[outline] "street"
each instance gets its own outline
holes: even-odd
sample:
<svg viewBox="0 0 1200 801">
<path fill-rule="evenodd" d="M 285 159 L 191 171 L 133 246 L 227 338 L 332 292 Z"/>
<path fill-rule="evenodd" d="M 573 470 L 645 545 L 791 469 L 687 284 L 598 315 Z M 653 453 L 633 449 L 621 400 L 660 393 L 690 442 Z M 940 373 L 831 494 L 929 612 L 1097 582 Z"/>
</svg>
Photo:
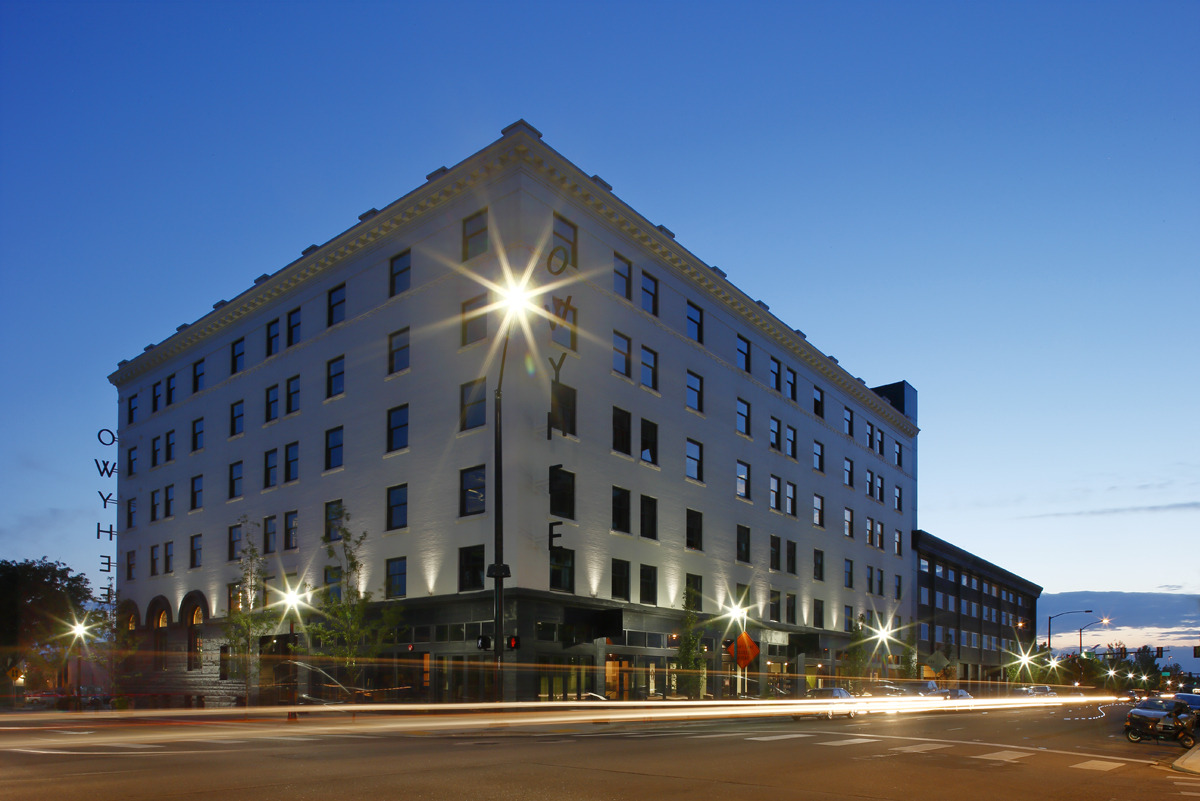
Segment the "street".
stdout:
<svg viewBox="0 0 1200 801">
<path fill-rule="evenodd" d="M 414 799 L 674 799 L 962 799 L 967 798 L 1153 799 L 1200 797 L 1200 776 L 1172 770 L 1170 764 L 1184 753 L 1177 745 L 1127 743 L 1121 731 L 1127 704 L 1090 705 L 905 714 L 875 714 L 833 719 L 775 717 L 679 722 L 544 722 L 523 726 L 521 713 L 410 717 L 376 713 L 301 716 L 297 721 L 255 715 L 131 717 L 97 715 L 0 717 L 0 797 L 7 799 L 134 799 L 197 798 L 314 799 L 351 795 Z"/>
</svg>

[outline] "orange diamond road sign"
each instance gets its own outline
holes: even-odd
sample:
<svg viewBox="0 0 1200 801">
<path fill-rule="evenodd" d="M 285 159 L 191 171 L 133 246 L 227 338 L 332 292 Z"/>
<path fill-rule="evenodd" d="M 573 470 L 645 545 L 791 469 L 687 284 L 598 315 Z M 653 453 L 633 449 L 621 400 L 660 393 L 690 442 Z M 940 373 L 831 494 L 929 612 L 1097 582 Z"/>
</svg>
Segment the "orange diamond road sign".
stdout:
<svg viewBox="0 0 1200 801">
<path fill-rule="evenodd" d="M 757 645 L 746 632 L 742 632 L 735 641 L 726 649 L 729 654 L 734 656 L 739 667 L 744 669 L 755 659 L 760 652 L 760 648 Z"/>
</svg>

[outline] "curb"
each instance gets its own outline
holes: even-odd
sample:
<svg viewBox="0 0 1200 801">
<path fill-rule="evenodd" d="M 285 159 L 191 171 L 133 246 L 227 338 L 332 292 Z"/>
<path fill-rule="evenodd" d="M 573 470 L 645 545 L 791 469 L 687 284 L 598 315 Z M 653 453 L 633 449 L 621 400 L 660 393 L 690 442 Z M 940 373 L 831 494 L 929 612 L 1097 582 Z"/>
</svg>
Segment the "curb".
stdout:
<svg viewBox="0 0 1200 801">
<path fill-rule="evenodd" d="M 1195 746 L 1183 755 L 1175 760 L 1171 766 L 1173 770 L 1187 773 L 1200 775 L 1200 747 Z"/>
</svg>

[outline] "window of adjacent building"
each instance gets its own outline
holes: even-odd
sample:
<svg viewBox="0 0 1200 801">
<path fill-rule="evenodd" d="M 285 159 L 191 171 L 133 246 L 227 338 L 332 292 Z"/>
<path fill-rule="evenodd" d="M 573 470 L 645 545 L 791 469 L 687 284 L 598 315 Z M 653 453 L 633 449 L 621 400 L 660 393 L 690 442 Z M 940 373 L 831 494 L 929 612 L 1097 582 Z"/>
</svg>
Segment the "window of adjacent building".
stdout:
<svg viewBox="0 0 1200 801">
<path fill-rule="evenodd" d="M 399 450 L 408 447 L 409 410 L 407 404 L 388 409 L 387 418 L 387 452 Z"/>
<path fill-rule="evenodd" d="M 151 522 L 153 522 L 159 519 L 160 500 L 161 495 L 159 490 L 151 490 L 150 495 L 150 513 L 149 518 Z"/>
<path fill-rule="evenodd" d="M 631 494 L 630 490 L 613 485 L 611 497 L 611 516 L 612 530 L 624 533 L 631 533 Z"/>
<path fill-rule="evenodd" d="M 639 603 L 649 605 L 657 605 L 657 567 L 644 564 L 640 566 L 640 584 Z"/>
<path fill-rule="evenodd" d="M 242 495 L 243 464 L 240 460 L 229 465 L 228 497 L 231 499 L 243 496 Z"/>
<path fill-rule="evenodd" d="M 866 568 L 866 591 L 868 594 L 872 592 L 875 574 L 873 566 L 868 565 Z"/>
<path fill-rule="evenodd" d="M 230 409 L 230 424 L 229 435 L 232 437 L 243 433 L 244 427 L 244 401 L 240 400 L 231 404 Z"/>
<path fill-rule="evenodd" d="M 126 529 L 130 529 L 136 527 L 136 514 L 137 504 L 135 498 L 126 499 L 125 506 L 125 525 Z"/>
<path fill-rule="evenodd" d="M 205 385 L 205 359 L 196 360 L 192 365 L 192 393 L 194 394 L 204 389 Z"/>
<path fill-rule="evenodd" d="M 339 601 L 342 599 L 342 588 L 341 584 L 343 575 L 343 571 L 341 566 L 328 566 L 324 568 L 323 575 L 324 592 L 327 598 Z"/>
<path fill-rule="evenodd" d="M 276 486 L 278 478 L 278 449 L 272 449 L 264 452 L 263 483 L 263 487 L 268 488 Z"/>
<path fill-rule="evenodd" d="M 814 440 L 812 452 L 813 454 L 813 469 L 819 472 L 824 472 L 825 463 L 824 454 L 824 448 L 823 443 Z"/>
<path fill-rule="evenodd" d="M 298 375 L 287 379 L 286 389 L 285 414 L 291 414 L 297 412 L 300 407 L 300 378 Z"/>
<path fill-rule="evenodd" d="M 345 359 L 343 355 L 327 361 L 326 398 L 332 398 L 343 394 L 345 389 Z"/>
<path fill-rule="evenodd" d="M 750 470 L 750 465 L 740 460 L 736 462 L 736 473 L 735 492 L 738 497 L 748 499 L 751 497 Z"/>
<path fill-rule="evenodd" d="M 575 590 L 575 554 L 574 550 L 561 547 L 550 548 L 549 563 L 549 589 L 573 594 Z"/>
<path fill-rule="evenodd" d="M 276 516 L 273 515 L 263 518 L 262 529 L 262 551 L 264 554 L 275 553 L 277 545 L 277 520 Z"/>
<path fill-rule="evenodd" d="M 406 586 L 407 574 L 406 557 L 399 557 L 386 560 L 385 583 L 385 598 L 391 598 L 406 597 Z"/>
<path fill-rule="evenodd" d="M 130 550 L 126 552 L 125 571 L 125 578 L 127 581 L 131 581 L 135 579 L 136 556 L 136 550 Z"/>
<path fill-rule="evenodd" d="M 558 298 L 554 298 L 554 314 L 548 319 L 551 329 L 551 337 L 553 342 L 572 351 L 577 351 L 578 313 L 578 309 L 570 303 L 570 295 L 565 303 Z"/>
<path fill-rule="evenodd" d="M 744 371 L 751 372 L 751 345 L 748 339 L 740 335 L 737 335 L 737 366 Z"/>
<path fill-rule="evenodd" d="M 643 346 L 641 350 L 641 381 L 642 385 L 653 390 L 658 390 L 658 365 L 657 352 L 647 347 Z"/>
<path fill-rule="evenodd" d="M 847 407 L 844 407 L 843 429 L 843 433 L 852 437 L 854 436 L 854 414 L 852 410 Z"/>
<path fill-rule="evenodd" d="M 771 535 L 769 539 L 769 569 L 776 571 L 781 570 L 782 558 L 782 541 L 780 537 L 776 535 Z"/>
<path fill-rule="evenodd" d="M 687 315 L 686 332 L 688 337 L 699 343 L 703 343 L 704 339 L 704 312 L 700 307 L 689 301 L 686 306 L 687 310 Z"/>
<path fill-rule="evenodd" d="M 241 525 L 233 525 L 228 528 L 227 551 L 227 560 L 234 561 L 240 558 L 241 554 L 242 529 Z"/>
<path fill-rule="evenodd" d="M 325 470 L 329 470 L 343 466 L 343 445 L 344 433 L 342 427 L 336 427 L 325 432 Z"/>
<path fill-rule="evenodd" d="M 163 573 L 173 573 L 173 541 L 168 541 L 163 544 Z"/>
<path fill-rule="evenodd" d="M 882 474 L 877 474 L 873 480 L 875 498 L 881 502 L 884 500 L 884 480 Z"/>
<path fill-rule="evenodd" d="M 153 383 L 151 394 L 151 409 L 152 413 L 159 411 L 162 403 L 162 381 Z"/>
<path fill-rule="evenodd" d="M 388 373 L 392 374 L 409 368 L 410 364 L 409 333 L 410 329 L 406 327 L 390 334 L 388 346 L 389 350 L 388 365 Z"/>
<path fill-rule="evenodd" d="M 893 544 L 895 555 L 899 556 L 903 554 L 902 534 L 901 530 L 898 529 L 894 531 Z"/>
<path fill-rule="evenodd" d="M 284 464 L 284 483 L 298 480 L 299 476 L 299 442 L 293 442 L 285 445 Z"/>
<path fill-rule="evenodd" d="M 793 517 L 797 516 L 797 488 L 795 483 L 786 481 L 784 495 L 784 513 Z"/>
<path fill-rule="evenodd" d="M 632 418 L 630 412 L 614 406 L 612 421 L 612 449 L 616 452 L 632 455 Z"/>
<path fill-rule="evenodd" d="M 137 471 L 138 455 L 138 450 L 136 446 L 130 446 L 126 452 L 126 475 L 131 476 L 136 475 Z"/>
<path fill-rule="evenodd" d="M 687 477 L 699 481 L 703 481 L 703 444 L 688 438 L 685 448 L 685 473 Z"/>
<path fill-rule="evenodd" d="M 618 332 L 614 331 L 613 336 L 613 360 L 612 369 L 616 372 L 624 376 L 631 377 L 631 342 L 630 338 Z"/>
<path fill-rule="evenodd" d="M 614 292 L 627 300 L 632 300 L 632 267 L 631 262 L 618 254 L 614 253 L 614 257 L 613 261 L 614 267 Z"/>
<path fill-rule="evenodd" d="M 461 304 L 461 318 L 460 322 L 461 336 L 461 345 L 465 346 L 487 338 L 487 315 L 485 310 L 488 300 L 486 293 L 470 299 Z"/>
<path fill-rule="evenodd" d="M 286 343 L 289 348 L 301 341 L 301 309 L 297 308 L 290 311 L 287 316 L 287 328 Z"/>
<path fill-rule="evenodd" d="M 552 465 L 549 470 L 550 515 L 570 519 L 575 519 L 575 474 L 562 468 L 562 465 Z"/>
<path fill-rule="evenodd" d="M 772 621 L 779 621 L 781 617 L 781 592 L 772 588 L 769 592 L 768 611 L 768 619 Z"/>
<path fill-rule="evenodd" d="M 844 461 L 843 477 L 845 486 L 854 487 L 854 462 L 847 458 Z"/>
<path fill-rule="evenodd" d="M 813 515 L 812 519 L 813 525 L 823 528 L 825 524 L 824 509 L 824 497 L 815 493 L 813 496 Z"/>
<path fill-rule="evenodd" d="M 852 509 L 848 508 L 844 508 L 844 536 L 850 538 L 854 538 L 854 513 Z"/>
<path fill-rule="evenodd" d="M 796 622 L 796 595 L 791 593 L 786 594 L 785 607 L 785 623 L 794 625 Z"/>
<path fill-rule="evenodd" d="M 269 357 L 279 352 L 281 339 L 280 318 L 276 318 L 267 323 L 265 334 L 265 348 L 266 356 Z"/>
<path fill-rule="evenodd" d="M 903 511 L 902 487 L 896 486 L 893 490 L 893 503 L 895 511 Z"/>
<path fill-rule="evenodd" d="M 284 518 L 284 542 L 283 546 L 285 550 L 292 550 L 298 548 L 298 512 L 293 510 L 285 513 Z"/>
<path fill-rule="evenodd" d="M 551 405 L 549 422 L 552 429 L 557 429 L 565 435 L 572 436 L 576 435 L 577 405 L 577 392 L 575 388 L 560 382 L 551 380 Z"/>
<path fill-rule="evenodd" d="M 190 509 L 195 510 L 203 507 L 203 475 L 192 477 L 191 481 L 190 500 Z"/>
<path fill-rule="evenodd" d="M 903 452 L 901 444 L 898 441 L 893 444 L 893 460 L 896 467 L 903 467 Z"/>
<path fill-rule="evenodd" d="M 630 601 L 630 565 L 629 561 L 613 558 L 611 572 L 611 599 Z"/>
<path fill-rule="evenodd" d="M 655 316 L 659 315 L 658 296 L 658 280 L 643 271 L 642 275 L 641 290 L 641 308 L 645 311 Z"/>
<path fill-rule="evenodd" d="M 782 421 L 772 416 L 769 420 L 769 441 L 768 443 L 770 448 L 778 451 L 782 451 Z"/>
<path fill-rule="evenodd" d="M 138 413 L 138 397 L 136 393 L 127 398 L 126 405 L 126 412 L 127 424 L 132 424 L 137 421 Z"/>
<path fill-rule="evenodd" d="M 694 550 L 703 550 L 703 514 L 697 510 L 686 509 L 685 536 L 685 544 L 686 548 Z"/>
<path fill-rule="evenodd" d="M 813 579 L 816 581 L 825 581 L 825 555 L 822 549 L 814 549 L 813 554 Z"/>
<path fill-rule="evenodd" d="M 751 407 L 748 401 L 741 398 L 737 398 L 736 403 L 736 430 L 743 435 L 750 436 L 750 423 Z"/>
<path fill-rule="evenodd" d="M 564 263 L 571 266 L 577 266 L 577 227 L 566 219 L 556 213 L 553 219 L 553 245 L 555 249 L 560 248 L 565 251 Z"/>
<path fill-rule="evenodd" d="M 460 470 L 459 507 L 459 516 L 466 516 L 483 513 L 485 509 L 485 496 L 486 470 L 483 464 Z"/>
<path fill-rule="evenodd" d="M 340 541 L 343 537 L 343 525 L 345 517 L 343 503 L 341 499 L 325 502 L 324 511 L 324 542 Z"/>
<path fill-rule="evenodd" d="M 782 393 L 782 364 L 776 357 L 769 357 L 769 373 L 771 388 Z"/>
<path fill-rule="evenodd" d="M 386 494 L 387 507 L 386 511 L 387 529 L 394 530 L 407 527 L 408 495 L 408 488 L 407 484 L 388 487 Z"/>
<path fill-rule="evenodd" d="M 174 485 L 167 485 L 164 489 L 164 517 L 171 518 L 174 513 Z"/>
<path fill-rule="evenodd" d="M 703 611 L 703 585 L 702 576 L 695 574 L 685 574 L 685 606 L 690 603 L 692 609 L 698 612 Z"/>
<path fill-rule="evenodd" d="M 854 585 L 853 570 L 854 564 L 852 559 L 844 559 L 844 587 L 853 589 Z"/>
<path fill-rule="evenodd" d="M 486 380 L 481 378 L 460 385 L 460 430 L 465 431 L 486 425 Z"/>
<path fill-rule="evenodd" d="M 230 353 L 230 374 L 236 374 L 245 368 L 245 345 L 244 338 L 240 338 L 231 344 Z"/>
<path fill-rule="evenodd" d="M 640 500 L 640 533 L 641 537 L 649 539 L 658 539 L 658 530 L 657 526 L 658 518 L 658 512 L 657 499 L 646 495 L 641 495 Z"/>
<path fill-rule="evenodd" d="M 690 371 L 686 372 L 686 404 L 688 408 L 698 412 L 703 412 L 704 402 L 704 398 L 703 377 Z"/>
<path fill-rule="evenodd" d="M 813 411 L 814 415 L 820 418 L 824 418 L 824 393 L 822 389 L 818 387 L 814 387 L 813 394 Z"/>
<path fill-rule="evenodd" d="M 813 604 L 813 628 L 825 629 L 825 619 L 824 602 L 820 599 L 814 599 Z"/>
<path fill-rule="evenodd" d="M 782 481 L 779 476 L 770 475 L 769 480 L 768 501 L 770 508 L 778 511 L 782 511 L 782 493 L 781 491 Z"/>
<path fill-rule="evenodd" d="M 390 260 L 389 283 L 389 297 L 399 294 L 409 289 L 411 285 L 411 251 L 405 251 Z"/>
<path fill-rule="evenodd" d="M 652 464 L 657 464 L 658 440 L 657 432 L 658 432 L 657 424 L 642 418 L 640 427 L 641 439 L 640 457 L 642 461 Z"/>
<path fill-rule="evenodd" d="M 168 430 L 164 436 L 164 459 L 167 463 L 173 461 L 175 457 L 175 430 Z"/>
<path fill-rule="evenodd" d="M 487 252 L 489 246 L 488 237 L 488 218 L 487 209 L 484 209 L 464 219 L 462 225 L 462 258 L 464 262 L 476 256 Z"/>
<path fill-rule="evenodd" d="M 785 372 L 784 395 L 794 402 L 797 400 L 797 374 L 792 368 L 785 368 Z"/>
<path fill-rule="evenodd" d="M 844 631 L 853 633 L 855 625 L 853 607 L 847 604 L 844 608 Z"/>
<path fill-rule="evenodd" d="M 153 437 L 151 441 L 151 446 L 150 453 L 151 457 L 150 462 L 152 468 L 158 466 L 161 460 L 161 437 Z"/>
<path fill-rule="evenodd" d="M 736 530 L 736 561 L 748 563 L 751 561 L 751 543 L 750 538 L 751 536 L 750 527 L 742 525 L 737 525 Z"/>
<path fill-rule="evenodd" d="M 867 492 L 869 497 L 875 498 L 875 492 L 874 488 L 875 484 L 875 475 L 873 471 L 867 469 L 866 474 L 866 484 Z"/>
<path fill-rule="evenodd" d="M 278 418 L 279 412 L 279 385 L 276 384 L 269 387 L 265 390 L 264 403 L 264 418 L 265 422 L 269 422 Z"/>
<path fill-rule="evenodd" d="M 476 545 L 459 548 L 458 588 L 460 592 L 478 590 L 483 589 L 484 585 L 485 567 L 484 545 Z"/>
<path fill-rule="evenodd" d="M 199 568 L 202 564 L 202 534 L 191 535 L 189 542 L 190 547 L 189 552 L 189 568 Z"/>
</svg>

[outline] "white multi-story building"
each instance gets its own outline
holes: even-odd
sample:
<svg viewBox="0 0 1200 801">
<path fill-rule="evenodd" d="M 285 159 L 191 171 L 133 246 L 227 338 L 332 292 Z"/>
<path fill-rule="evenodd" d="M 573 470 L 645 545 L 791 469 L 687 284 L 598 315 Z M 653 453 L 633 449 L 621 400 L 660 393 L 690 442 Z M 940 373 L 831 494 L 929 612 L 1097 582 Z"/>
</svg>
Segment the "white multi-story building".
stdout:
<svg viewBox="0 0 1200 801">
<path fill-rule="evenodd" d="M 592 692 L 623 698 L 667 692 L 686 586 L 697 589 L 708 648 L 708 691 L 723 693 L 732 660 L 720 645 L 743 625 L 761 650 L 750 671 L 802 675 L 830 674 L 858 616 L 875 626 L 913 623 L 911 531 L 916 528 L 917 393 L 904 381 L 871 389 L 728 280 L 616 197 L 608 185 L 561 157 L 527 123 L 517 122 L 500 139 L 379 211 L 372 209 L 348 230 L 271 274 L 120 367 L 110 376 L 120 402 L 119 591 L 128 624 L 147 633 L 141 691 L 178 696 L 232 697 L 242 683 L 226 678 L 217 651 L 243 544 L 250 537 L 269 559 L 272 586 L 321 586 L 326 580 L 325 519 L 339 509 L 350 512 L 352 531 L 366 530 L 364 587 L 383 603 L 404 605 L 405 627 L 371 682 L 433 699 L 487 696 L 492 655 L 478 650 L 477 637 L 493 634 L 495 475 L 493 397 L 503 364 L 504 560 L 509 566 L 502 634 L 521 637 L 512 661 L 537 666 L 506 680 L 508 697 L 564 698 Z M 509 327 L 499 301 L 512 281 L 525 282 L 533 307 Z M 747 607 L 744 623 L 729 609 Z"/>
</svg>

